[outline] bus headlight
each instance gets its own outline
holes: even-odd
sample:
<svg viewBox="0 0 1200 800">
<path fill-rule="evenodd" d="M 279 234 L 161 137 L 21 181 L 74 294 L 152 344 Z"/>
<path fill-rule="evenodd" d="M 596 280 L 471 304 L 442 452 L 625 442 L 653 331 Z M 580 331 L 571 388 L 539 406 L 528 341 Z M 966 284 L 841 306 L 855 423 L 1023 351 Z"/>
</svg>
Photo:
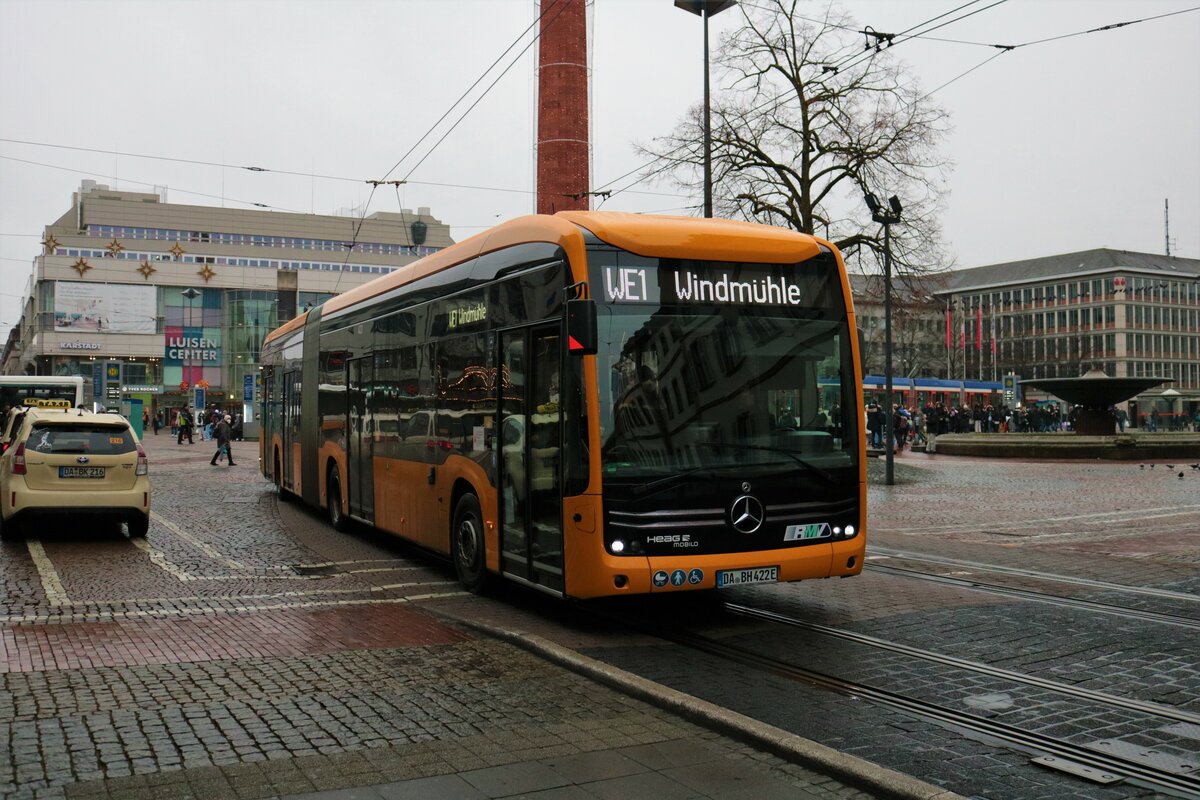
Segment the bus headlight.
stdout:
<svg viewBox="0 0 1200 800">
<path fill-rule="evenodd" d="M 625 548 L 625 545 L 623 541 L 619 539 L 612 541 L 610 548 L 614 554 L 618 554 L 623 552 Z"/>
<path fill-rule="evenodd" d="M 847 525 L 844 530 L 845 537 L 850 538 L 855 535 L 856 531 L 855 527 L 852 525 Z"/>
<path fill-rule="evenodd" d="M 839 526 L 834 526 L 832 529 L 833 537 L 837 537 L 841 536 L 842 532 L 842 528 Z"/>
</svg>

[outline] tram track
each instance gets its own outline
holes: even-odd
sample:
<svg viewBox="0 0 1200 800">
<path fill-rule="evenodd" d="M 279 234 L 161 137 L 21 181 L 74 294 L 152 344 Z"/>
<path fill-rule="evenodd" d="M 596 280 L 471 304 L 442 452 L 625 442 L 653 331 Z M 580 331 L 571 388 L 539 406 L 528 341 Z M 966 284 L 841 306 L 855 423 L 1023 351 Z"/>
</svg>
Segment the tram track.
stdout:
<svg viewBox="0 0 1200 800">
<path fill-rule="evenodd" d="M 1013 587 L 972 578 L 945 575 L 900 567 L 868 562 L 863 568 L 868 571 L 956 587 L 1033 602 L 1037 602 L 1056 606 L 1073 608 L 1125 618 L 1195 629 L 1200 629 L 1200 619 L 1183 615 L 1137 609 L 1118 605 Z M 1054 580 L 1043 575 L 1042 580 Z M 1034 577 L 1027 573 L 1022 577 Z M 1117 585 L 1106 585 L 1111 589 Z"/>
<path fill-rule="evenodd" d="M 1161 704 L 1114 695 L 1010 670 L 881 639 L 868 635 L 798 619 L 774 612 L 726 602 L 724 609 L 733 615 L 773 622 L 835 638 L 973 673 L 1052 691 L 1067 696 L 1112 707 L 1116 707 L 1166 719 L 1200 725 L 1200 714 Z"/>
<path fill-rule="evenodd" d="M 647 623 L 633 623 L 633 627 L 657 638 L 742 665 L 749 666 L 783 678 L 870 702 L 946 727 L 994 741 L 1029 755 L 1037 763 L 1099 784 L 1122 782 L 1179 797 L 1200 799 L 1200 775 L 1183 764 L 1172 770 L 1112 752 L 1106 752 L 942 705 L 801 666 L 700 634 Z M 724 603 L 724 609 L 735 615 L 791 626 L 955 668 L 1049 690 L 1087 702 L 1190 724 L 1200 724 L 1200 715 L 1167 706 L 1110 695 L 901 645 L 732 603 Z"/>
<path fill-rule="evenodd" d="M 994 573 L 1064 584 L 1078 585 L 1096 589 L 1184 602 L 1200 603 L 1200 595 L 1172 590 L 1121 584 L 1001 565 L 965 560 L 876 546 L 871 545 L 868 557 L 879 556 L 907 561 L 929 563 L 983 572 Z"/>
</svg>

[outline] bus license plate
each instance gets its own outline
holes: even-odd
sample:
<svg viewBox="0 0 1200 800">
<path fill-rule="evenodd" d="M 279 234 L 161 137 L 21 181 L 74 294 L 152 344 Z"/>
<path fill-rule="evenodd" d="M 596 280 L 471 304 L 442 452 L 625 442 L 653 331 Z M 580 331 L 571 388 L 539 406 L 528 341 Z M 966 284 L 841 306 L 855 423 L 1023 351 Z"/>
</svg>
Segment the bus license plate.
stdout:
<svg viewBox="0 0 1200 800">
<path fill-rule="evenodd" d="M 105 467 L 59 467 L 59 478 L 105 478 Z"/>
<path fill-rule="evenodd" d="M 778 582 L 778 566 L 765 567 L 718 571 L 716 575 L 716 586 L 720 588 L 729 586 Z"/>
</svg>

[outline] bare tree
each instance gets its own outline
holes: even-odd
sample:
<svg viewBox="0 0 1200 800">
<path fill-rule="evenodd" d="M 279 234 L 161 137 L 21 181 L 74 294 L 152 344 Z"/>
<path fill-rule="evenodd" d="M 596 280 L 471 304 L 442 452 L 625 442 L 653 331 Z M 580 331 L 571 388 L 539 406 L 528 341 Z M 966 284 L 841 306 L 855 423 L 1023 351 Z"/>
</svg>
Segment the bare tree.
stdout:
<svg viewBox="0 0 1200 800">
<path fill-rule="evenodd" d="M 891 228 L 893 262 L 899 275 L 936 271 L 947 266 L 938 219 L 946 163 L 935 149 L 948 128 L 948 114 L 929 100 L 880 38 L 856 30 L 851 19 L 832 8 L 794 0 L 759 0 L 740 5 L 745 24 L 721 41 L 713 63 L 727 89 L 719 93 L 712 104 L 714 205 L 719 215 L 768 223 L 827 237 L 848 253 L 863 247 L 882 260 L 882 232 L 871 220 L 862 198 L 865 192 L 899 196 L 904 207 L 903 222 Z M 702 184 L 702 110 L 696 109 L 669 134 L 641 149 L 657 159 L 648 174 L 668 176 L 679 186 L 695 192 Z"/>
</svg>

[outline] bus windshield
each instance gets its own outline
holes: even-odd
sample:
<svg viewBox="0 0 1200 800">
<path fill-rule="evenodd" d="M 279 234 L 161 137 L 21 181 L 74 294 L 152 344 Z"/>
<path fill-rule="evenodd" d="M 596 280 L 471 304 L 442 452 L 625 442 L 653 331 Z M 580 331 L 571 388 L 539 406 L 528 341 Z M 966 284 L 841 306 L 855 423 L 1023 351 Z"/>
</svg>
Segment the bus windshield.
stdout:
<svg viewBox="0 0 1200 800">
<path fill-rule="evenodd" d="M 0 377 L 0 412 L 18 406 L 30 406 L 47 408 L 74 407 L 81 403 L 82 380 L 69 378 L 60 380 L 40 379 L 15 376 Z"/>
<path fill-rule="evenodd" d="M 600 423 L 604 476 L 637 479 L 722 468 L 814 471 L 820 474 L 857 466 L 859 401 L 855 394 L 846 307 L 836 260 L 825 255 L 797 265 L 737 264 L 646 259 L 615 250 L 592 253 L 592 287 L 601 287 L 598 352 Z"/>
</svg>

